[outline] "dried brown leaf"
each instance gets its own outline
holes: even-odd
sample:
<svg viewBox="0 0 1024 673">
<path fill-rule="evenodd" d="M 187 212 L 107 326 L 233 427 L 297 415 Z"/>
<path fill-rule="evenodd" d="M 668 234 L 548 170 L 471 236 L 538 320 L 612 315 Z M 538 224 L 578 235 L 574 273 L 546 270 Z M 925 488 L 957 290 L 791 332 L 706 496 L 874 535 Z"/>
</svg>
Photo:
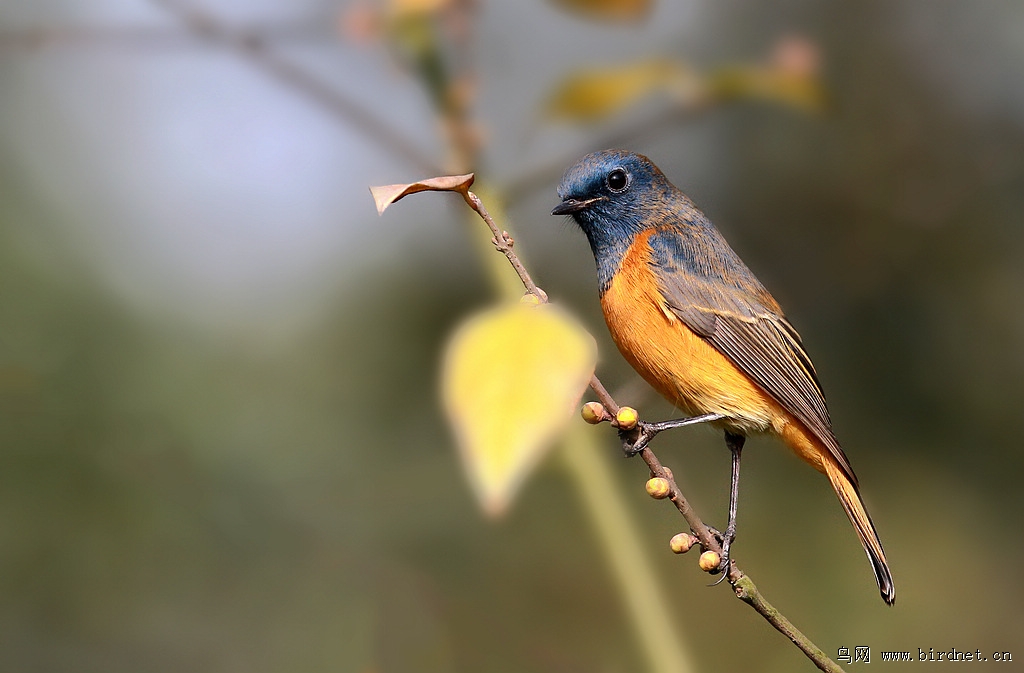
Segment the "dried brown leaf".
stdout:
<svg viewBox="0 0 1024 673">
<path fill-rule="evenodd" d="M 397 184 L 369 187 L 375 201 L 378 213 L 382 214 L 388 206 L 408 195 L 423 191 L 453 191 L 464 193 L 473 183 L 476 175 L 470 174 L 435 177 L 408 184 Z"/>
</svg>

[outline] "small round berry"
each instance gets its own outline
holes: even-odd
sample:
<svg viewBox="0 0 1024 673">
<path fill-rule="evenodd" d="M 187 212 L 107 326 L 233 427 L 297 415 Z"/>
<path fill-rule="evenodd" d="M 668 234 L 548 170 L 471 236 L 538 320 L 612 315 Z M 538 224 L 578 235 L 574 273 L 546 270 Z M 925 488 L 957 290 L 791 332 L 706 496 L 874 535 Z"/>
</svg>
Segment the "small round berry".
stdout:
<svg viewBox="0 0 1024 673">
<path fill-rule="evenodd" d="M 630 430 L 636 427 L 639 420 L 638 412 L 633 407 L 623 406 L 619 410 L 616 416 L 616 420 L 619 427 L 625 430 Z"/>
<path fill-rule="evenodd" d="M 662 499 L 668 496 L 671 492 L 671 486 L 669 481 L 661 477 L 655 477 L 650 479 L 646 483 L 646 489 L 648 494 L 655 499 Z"/>
<path fill-rule="evenodd" d="M 696 537 L 688 533 L 678 533 L 670 539 L 670 549 L 677 554 L 682 554 L 687 552 L 698 541 Z"/>
<path fill-rule="evenodd" d="M 582 405 L 581 414 L 584 421 L 590 424 L 598 424 L 605 420 L 609 417 L 604 407 L 601 403 L 592 401 Z"/>
<path fill-rule="evenodd" d="M 699 559 L 699 567 L 706 572 L 710 572 L 718 568 L 721 560 L 719 553 L 714 551 L 709 550 L 702 553 Z"/>
<path fill-rule="evenodd" d="M 530 305 L 538 305 L 541 303 L 541 299 L 537 295 L 528 292 L 521 297 L 520 303 Z"/>
</svg>

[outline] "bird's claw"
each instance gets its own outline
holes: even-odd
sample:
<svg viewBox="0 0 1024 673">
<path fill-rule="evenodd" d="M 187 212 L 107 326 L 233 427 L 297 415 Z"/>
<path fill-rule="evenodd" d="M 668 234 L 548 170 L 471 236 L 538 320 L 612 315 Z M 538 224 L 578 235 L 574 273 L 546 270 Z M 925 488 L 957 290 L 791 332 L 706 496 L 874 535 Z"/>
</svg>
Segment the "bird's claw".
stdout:
<svg viewBox="0 0 1024 673">
<path fill-rule="evenodd" d="M 719 568 L 712 570 L 710 574 L 721 574 L 721 576 L 714 582 L 709 585 L 707 585 L 712 587 L 717 586 L 727 579 L 730 560 L 726 558 L 723 560 L 724 566 L 720 564 Z"/>
<path fill-rule="evenodd" d="M 645 449 L 648 445 L 660 432 L 670 429 L 723 419 L 723 414 L 709 413 L 698 416 L 688 417 L 653 423 L 638 421 L 636 426 L 629 430 L 620 429 L 619 434 L 623 444 L 623 450 L 627 457 L 635 455 Z"/>
<path fill-rule="evenodd" d="M 724 573 L 728 570 L 731 558 L 730 555 L 730 551 L 731 545 L 735 539 L 735 531 L 727 531 L 725 535 L 720 537 L 722 549 L 721 559 L 716 573 Z"/>
<path fill-rule="evenodd" d="M 641 452 L 648 446 L 650 442 L 660 431 L 651 424 L 644 421 L 638 421 L 637 425 L 633 428 L 629 430 L 619 429 L 619 436 L 623 444 L 623 451 L 627 457 L 631 457 Z"/>
<path fill-rule="evenodd" d="M 713 575 L 724 573 L 722 577 L 713 586 L 721 582 L 730 566 L 730 548 L 736 536 L 735 531 L 728 530 L 724 533 L 711 526 L 707 526 L 709 533 L 719 542 L 721 549 L 720 559 L 718 567 L 709 572 Z"/>
</svg>

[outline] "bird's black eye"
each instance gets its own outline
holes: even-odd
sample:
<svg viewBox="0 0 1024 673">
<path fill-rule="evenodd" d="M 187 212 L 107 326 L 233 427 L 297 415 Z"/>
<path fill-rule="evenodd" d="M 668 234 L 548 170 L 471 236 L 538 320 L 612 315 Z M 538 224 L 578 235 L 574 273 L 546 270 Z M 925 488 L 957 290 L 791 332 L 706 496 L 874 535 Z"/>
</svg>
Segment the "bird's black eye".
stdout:
<svg viewBox="0 0 1024 673">
<path fill-rule="evenodd" d="M 630 181 L 629 175 L 623 168 L 616 168 L 609 173 L 606 179 L 606 183 L 609 190 L 614 193 L 619 193 L 623 192 L 628 188 Z"/>
</svg>

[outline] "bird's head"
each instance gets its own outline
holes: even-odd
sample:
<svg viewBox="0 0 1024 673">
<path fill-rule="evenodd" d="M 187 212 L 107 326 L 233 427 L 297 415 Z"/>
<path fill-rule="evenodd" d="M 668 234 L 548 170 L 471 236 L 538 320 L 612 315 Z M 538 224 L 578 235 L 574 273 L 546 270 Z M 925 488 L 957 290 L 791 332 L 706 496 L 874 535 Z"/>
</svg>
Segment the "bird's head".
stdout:
<svg viewBox="0 0 1024 673">
<path fill-rule="evenodd" d="M 552 210 L 553 215 L 571 215 L 592 242 L 612 236 L 630 238 L 645 227 L 651 219 L 648 214 L 662 203 L 672 188 L 660 170 L 645 156 L 622 150 L 607 150 L 588 154 L 567 170 L 557 190 L 561 203 Z"/>
<path fill-rule="evenodd" d="M 584 156 L 566 171 L 557 190 L 561 203 L 552 210 L 552 215 L 570 215 L 585 233 L 600 267 L 607 264 L 616 267 L 621 256 L 638 233 L 660 221 L 673 196 L 675 189 L 656 166 L 645 156 L 623 150 L 605 150 Z"/>
</svg>

